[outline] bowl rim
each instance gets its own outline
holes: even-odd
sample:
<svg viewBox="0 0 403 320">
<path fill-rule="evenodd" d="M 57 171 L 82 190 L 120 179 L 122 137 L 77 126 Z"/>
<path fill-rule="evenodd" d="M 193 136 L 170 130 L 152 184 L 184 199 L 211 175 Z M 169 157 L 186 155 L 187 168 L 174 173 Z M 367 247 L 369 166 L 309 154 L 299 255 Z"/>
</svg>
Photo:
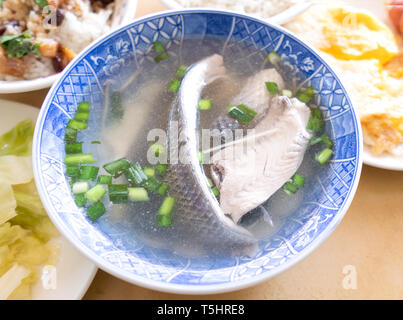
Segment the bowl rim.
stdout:
<svg viewBox="0 0 403 320">
<path fill-rule="evenodd" d="M 146 288 L 170 293 L 195 295 L 200 294 L 212 294 L 228 292 L 247 288 L 267 280 L 290 268 L 308 256 L 326 240 L 340 223 L 350 206 L 356 192 L 359 182 L 362 169 L 363 140 L 361 127 L 357 112 L 352 103 L 346 90 L 337 74 L 324 59 L 318 51 L 293 33 L 278 25 L 273 24 L 262 19 L 228 10 L 204 9 L 183 9 L 179 10 L 168 10 L 150 14 L 137 18 L 130 23 L 119 27 L 98 39 L 89 45 L 77 55 L 71 63 L 67 66 L 58 80 L 49 91 L 40 111 L 35 129 L 33 143 L 33 166 L 35 181 L 40 197 L 49 216 L 58 229 L 76 248 L 90 259 L 101 269 L 116 277 L 133 284 Z M 209 13 L 234 16 L 266 25 L 285 34 L 316 55 L 319 60 L 337 80 L 345 95 L 352 111 L 357 139 L 356 172 L 353 182 L 343 205 L 333 219 L 321 233 L 301 252 L 291 258 L 286 262 L 272 270 L 263 273 L 252 278 L 245 279 L 219 284 L 194 285 L 190 284 L 176 284 L 147 279 L 122 269 L 107 261 L 90 250 L 86 245 L 79 241 L 61 219 L 51 204 L 42 185 L 42 180 L 39 167 L 40 150 L 38 141 L 50 103 L 63 79 L 89 51 L 133 25 L 154 19 L 176 14 L 197 14 L 200 13 Z"/>
<path fill-rule="evenodd" d="M 0 94 L 4 94 L 21 93 L 34 91 L 51 87 L 62 75 L 64 73 L 60 72 L 59 73 L 55 73 L 45 77 L 39 77 L 34 79 L 28 80 L 16 80 L 12 81 L 4 80 L 0 80 Z M 134 17 L 137 11 L 138 0 L 126 0 L 125 2 L 128 8 L 125 10 L 122 19 L 122 23 L 118 25 L 111 30 L 113 31 L 126 24 L 134 20 Z M 93 42 L 94 43 L 98 41 L 96 38 Z M 78 56 L 81 52 L 76 55 Z M 106 36 L 109 32 L 105 34 Z"/>
</svg>

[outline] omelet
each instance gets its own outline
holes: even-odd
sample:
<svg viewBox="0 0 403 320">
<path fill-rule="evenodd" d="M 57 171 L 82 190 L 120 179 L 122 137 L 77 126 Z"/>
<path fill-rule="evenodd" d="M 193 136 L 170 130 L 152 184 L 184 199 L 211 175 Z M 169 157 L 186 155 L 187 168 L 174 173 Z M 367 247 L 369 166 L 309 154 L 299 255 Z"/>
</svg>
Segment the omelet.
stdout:
<svg viewBox="0 0 403 320">
<path fill-rule="evenodd" d="M 402 40 L 389 28 L 369 12 L 346 6 L 338 2 L 338 6 L 327 4 L 318 4 L 293 21 L 287 24 L 286 28 L 301 36 L 320 51 L 325 59 L 339 75 L 360 117 L 366 146 L 376 155 L 387 153 L 402 155 L 403 137 L 403 49 Z"/>
</svg>

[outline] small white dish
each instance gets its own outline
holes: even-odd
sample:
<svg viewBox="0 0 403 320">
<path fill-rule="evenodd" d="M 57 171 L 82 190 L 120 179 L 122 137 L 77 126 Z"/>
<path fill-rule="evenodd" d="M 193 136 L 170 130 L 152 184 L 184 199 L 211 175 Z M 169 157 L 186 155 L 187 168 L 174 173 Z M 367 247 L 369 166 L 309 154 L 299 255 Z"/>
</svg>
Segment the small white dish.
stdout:
<svg viewBox="0 0 403 320">
<path fill-rule="evenodd" d="M 277 14 L 268 18 L 267 18 L 254 14 L 247 13 L 243 12 L 239 12 L 268 21 L 269 23 L 281 25 L 286 23 L 292 20 L 305 11 L 311 6 L 314 2 L 306 0 L 296 4 Z M 169 9 L 177 9 L 194 8 L 192 7 L 185 7 L 181 5 L 175 0 L 159 0 Z"/>
<path fill-rule="evenodd" d="M 60 72 L 47 77 L 43 77 L 31 80 L 4 81 L 0 81 L 0 94 L 7 94 L 11 93 L 28 92 L 48 88 L 60 77 Z M 116 8 L 113 14 L 112 23 L 112 27 L 113 29 L 121 25 L 128 23 L 134 19 L 136 13 L 138 0 L 116 0 Z"/>
<path fill-rule="evenodd" d="M 45 289 L 40 280 L 33 288 L 32 295 L 32 300 L 74 300 L 81 299 L 87 290 L 93 279 L 97 271 L 96 265 L 90 260 L 84 256 L 62 236 L 51 240 L 60 245 L 60 250 L 59 259 L 55 269 L 56 273 L 56 289 Z M 0 112 L 2 115 L 0 118 L 0 135 L 14 127 L 18 122 L 28 118 L 32 119 L 35 123 L 37 117 L 40 109 L 23 104 L 5 100 L 0 100 Z"/>
<path fill-rule="evenodd" d="M 364 146 L 363 156 L 363 160 L 364 164 L 375 167 L 383 169 L 398 171 L 403 171 L 403 156 L 385 155 L 376 156 L 372 155 L 366 146 Z"/>
</svg>

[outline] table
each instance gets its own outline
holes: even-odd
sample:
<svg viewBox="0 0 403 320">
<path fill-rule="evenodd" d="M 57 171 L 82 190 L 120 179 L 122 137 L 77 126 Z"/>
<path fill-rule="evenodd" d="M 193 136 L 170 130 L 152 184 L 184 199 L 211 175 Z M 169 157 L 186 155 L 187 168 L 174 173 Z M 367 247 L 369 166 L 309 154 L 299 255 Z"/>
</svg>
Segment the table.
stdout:
<svg viewBox="0 0 403 320">
<path fill-rule="evenodd" d="M 250 288 L 229 293 L 203 296 L 176 295 L 149 290 L 127 283 L 99 270 L 84 299 L 403 299 L 403 172 L 388 171 L 364 166 L 359 186 L 355 197 L 345 217 L 332 235 L 315 251 L 301 262 L 274 278 Z M 20 94 L 0 95 L 0 99 L 14 100 L 40 107 L 46 95 L 47 89 L 34 92 Z M 158 0 L 139 0 L 137 17 L 153 12 L 166 9 Z M 356 281 L 350 281 L 356 276 Z"/>
</svg>

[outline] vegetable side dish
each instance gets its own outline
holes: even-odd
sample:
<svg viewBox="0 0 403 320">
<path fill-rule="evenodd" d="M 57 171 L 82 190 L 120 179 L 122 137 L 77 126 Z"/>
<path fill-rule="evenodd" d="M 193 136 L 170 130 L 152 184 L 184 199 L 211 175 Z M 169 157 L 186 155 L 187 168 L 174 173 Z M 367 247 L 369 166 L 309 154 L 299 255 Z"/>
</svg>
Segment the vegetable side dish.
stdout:
<svg viewBox="0 0 403 320">
<path fill-rule="evenodd" d="M 72 60 L 77 53 L 94 40 L 110 30 L 109 22 L 114 5 L 113 0 L 100 0 L 96 1 L 82 0 L 0 0 L 0 80 L 11 80 L 34 79 L 51 75 L 62 71 L 68 62 Z"/>
<path fill-rule="evenodd" d="M 29 299 L 31 294 L 31 288 L 40 279 L 41 269 L 44 265 L 54 265 L 58 259 L 58 246 L 48 241 L 59 234 L 48 217 L 42 205 L 34 184 L 31 160 L 31 147 L 33 131 L 33 123 L 29 120 L 24 120 L 8 132 L 0 137 L 0 300 L 9 299 Z"/>
</svg>

